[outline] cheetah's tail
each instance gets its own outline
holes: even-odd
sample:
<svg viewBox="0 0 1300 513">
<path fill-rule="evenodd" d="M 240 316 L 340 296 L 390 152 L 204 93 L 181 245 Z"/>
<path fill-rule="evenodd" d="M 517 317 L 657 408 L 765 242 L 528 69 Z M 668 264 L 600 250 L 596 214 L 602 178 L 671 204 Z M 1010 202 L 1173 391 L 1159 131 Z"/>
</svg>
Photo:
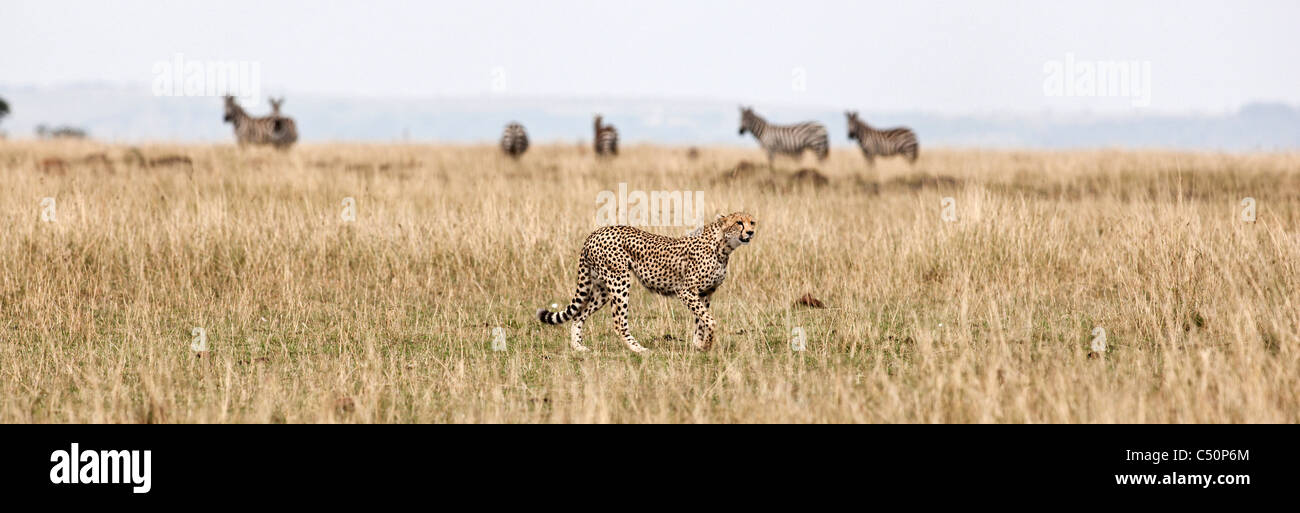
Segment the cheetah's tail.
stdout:
<svg viewBox="0 0 1300 513">
<path fill-rule="evenodd" d="M 540 321 L 547 324 L 554 325 L 565 323 L 574 317 L 585 305 L 590 299 L 590 290 L 579 290 L 579 292 L 565 309 L 559 312 L 551 312 L 546 309 L 538 309 L 537 316 Z"/>
</svg>

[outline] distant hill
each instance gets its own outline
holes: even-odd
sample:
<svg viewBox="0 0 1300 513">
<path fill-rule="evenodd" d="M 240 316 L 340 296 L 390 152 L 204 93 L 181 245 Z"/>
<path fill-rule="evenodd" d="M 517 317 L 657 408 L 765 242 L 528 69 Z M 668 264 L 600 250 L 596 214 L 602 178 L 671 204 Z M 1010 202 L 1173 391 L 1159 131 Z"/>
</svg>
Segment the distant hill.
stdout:
<svg viewBox="0 0 1300 513">
<path fill-rule="evenodd" d="M 302 141 L 494 142 L 507 121 L 522 121 L 537 142 L 589 140 L 592 114 L 599 112 L 618 127 L 626 143 L 754 145 L 751 139 L 737 135 L 737 103 L 711 100 L 663 99 L 463 97 L 457 98 L 350 98 L 287 94 L 285 113 L 296 118 Z M 914 112 L 861 112 L 865 118 L 880 128 L 906 124 L 917 131 L 924 146 L 960 146 L 1044 148 L 1145 147 L 1218 150 L 1300 150 L 1300 109 L 1285 104 L 1255 103 L 1226 116 L 1136 114 L 1131 116 L 993 115 L 948 116 Z M 37 124 L 84 127 L 94 139 L 113 141 L 232 141 L 231 126 L 222 123 L 221 99 L 210 97 L 153 97 L 147 84 L 132 86 L 78 84 L 53 87 L 0 86 L 0 98 L 6 98 L 13 112 L 0 126 L 12 138 L 32 137 Z M 773 123 L 815 119 L 827 124 L 834 145 L 849 146 L 843 110 L 755 105 Z M 269 112 L 269 106 L 264 101 L 244 107 L 256 116 Z"/>
</svg>

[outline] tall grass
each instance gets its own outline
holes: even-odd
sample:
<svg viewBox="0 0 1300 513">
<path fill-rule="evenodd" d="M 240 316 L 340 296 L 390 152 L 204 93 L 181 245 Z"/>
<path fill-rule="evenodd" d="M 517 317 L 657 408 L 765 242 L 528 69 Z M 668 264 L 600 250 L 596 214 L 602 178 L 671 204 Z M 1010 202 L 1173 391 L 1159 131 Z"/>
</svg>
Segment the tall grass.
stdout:
<svg viewBox="0 0 1300 513">
<path fill-rule="evenodd" d="M 6 141 L 0 149 L 0 422 L 1300 422 L 1300 156 L 1141 152 L 1039 152 L 927 150 L 914 168 L 889 160 L 870 170 L 855 151 L 837 149 L 826 163 L 782 161 L 770 172 L 758 150 L 704 147 L 696 160 L 679 148 L 631 147 L 616 159 L 598 161 L 584 147 L 536 146 L 516 164 L 490 146 L 303 145 L 287 153 L 218 146 L 145 146 L 144 155 L 186 155 L 194 163 L 150 168 L 126 163 L 127 147 L 100 144 Z M 623 348 L 604 309 L 587 324 L 588 354 L 570 351 L 567 328 L 540 325 L 532 312 L 572 294 L 578 249 L 594 225 L 597 195 L 622 183 L 632 189 L 702 191 L 710 214 L 746 210 L 761 220 L 755 241 L 734 253 L 727 280 L 713 300 L 719 341 L 708 354 L 690 348 L 694 318 L 678 301 L 634 290 L 630 310 L 632 332 L 652 352 L 638 356 Z M 1109 351 L 1089 359 L 1091 331 L 1105 328 Z M 200 358 L 190 347 L 196 326 L 206 331 L 209 352 Z M 1257 199 L 1257 222 L 1242 223 L 1240 200 Z M 55 197 L 58 218 L 42 222 L 40 201 Z M 828 183 L 794 177 L 796 168 L 814 166 Z M 356 222 L 340 219 L 344 197 L 356 198 Z M 942 197 L 954 197 L 956 222 L 941 220 Z M 508 350 L 490 350 L 495 327 L 505 331 Z M 807 351 L 790 350 L 795 327 L 806 333 Z M 824 310 L 794 304 L 808 292 L 825 303 Z M 759 164 L 752 172 L 732 172 L 742 159 Z M 113 167 L 82 159 L 103 152 Z M 651 229 L 677 236 L 690 226 Z M 63 170 L 44 164 L 50 158 L 64 159 Z"/>
</svg>

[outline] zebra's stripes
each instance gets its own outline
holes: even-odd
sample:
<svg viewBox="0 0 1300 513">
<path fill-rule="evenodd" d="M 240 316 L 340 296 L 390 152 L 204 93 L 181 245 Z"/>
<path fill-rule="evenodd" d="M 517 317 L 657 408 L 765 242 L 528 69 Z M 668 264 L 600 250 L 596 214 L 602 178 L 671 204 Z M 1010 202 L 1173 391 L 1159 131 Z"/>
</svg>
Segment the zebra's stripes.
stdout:
<svg viewBox="0 0 1300 513">
<path fill-rule="evenodd" d="M 528 149 L 529 143 L 527 134 L 523 126 L 516 122 L 511 122 L 505 128 L 500 142 L 502 151 L 507 155 L 513 158 L 518 158 Z"/>
<path fill-rule="evenodd" d="M 278 106 L 284 100 L 272 101 L 277 114 L 265 117 L 251 117 L 235 101 L 234 96 L 225 96 L 225 112 L 223 120 L 233 124 L 237 143 L 241 146 L 246 144 L 263 145 L 271 145 L 278 149 L 286 149 L 296 142 L 297 138 L 296 124 L 293 119 L 278 114 Z"/>
<path fill-rule="evenodd" d="M 902 155 L 908 158 L 909 163 L 914 163 L 919 155 L 919 144 L 915 133 L 907 127 L 899 127 L 882 130 L 874 129 L 858 117 L 858 113 L 854 111 L 846 111 L 849 130 L 848 137 L 857 141 L 869 165 L 874 165 L 875 156 L 885 157 L 896 155 Z"/>
<path fill-rule="evenodd" d="M 776 154 L 789 155 L 799 159 L 804 150 L 812 150 L 820 162 L 828 157 L 829 145 L 827 131 L 824 126 L 816 122 L 807 122 L 791 125 L 780 125 L 770 124 L 748 107 L 741 107 L 741 120 L 739 134 L 744 135 L 747 131 L 753 134 L 768 155 L 770 169 Z"/>
<path fill-rule="evenodd" d="M 614 126 L 603 124 L 601 115 L 596 115 L 594 121 L 594 145 L 596 155 L 617 155 L 618 151 L 618 132 Z"/>
</svg>

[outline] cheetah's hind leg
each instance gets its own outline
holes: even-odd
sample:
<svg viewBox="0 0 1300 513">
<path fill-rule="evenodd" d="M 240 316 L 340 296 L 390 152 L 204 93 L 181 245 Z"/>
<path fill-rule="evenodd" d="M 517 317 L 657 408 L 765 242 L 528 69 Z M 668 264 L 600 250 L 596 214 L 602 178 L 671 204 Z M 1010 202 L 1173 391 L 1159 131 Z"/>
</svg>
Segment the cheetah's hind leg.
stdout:
<svg viewBox="0 0 1300 513">
<path fill-rule="evenodd" d="M 649 350 L 639 344 L 631 334 L 628 325 L 628 292 L 630 287 L 628 278 L 625 276 L 608 284 L 608 288 L 612 298 L 614 324 L 617 332 L 623 339 L 627 348 L 639 354 Z"/>
<path fill-rule="evenodd" d="M 591 298 L 584 304 L 582 309 L 574 319 L 571 329 L 571 346 L 574 351 L 581 352 L 588 351 L 588 348 L 582 344 L 582 332 L 585 321 L 593 314 L 604 306 L 610 299 L 610 293 L 603 283 L 594 283 Z"/>
</svg>

